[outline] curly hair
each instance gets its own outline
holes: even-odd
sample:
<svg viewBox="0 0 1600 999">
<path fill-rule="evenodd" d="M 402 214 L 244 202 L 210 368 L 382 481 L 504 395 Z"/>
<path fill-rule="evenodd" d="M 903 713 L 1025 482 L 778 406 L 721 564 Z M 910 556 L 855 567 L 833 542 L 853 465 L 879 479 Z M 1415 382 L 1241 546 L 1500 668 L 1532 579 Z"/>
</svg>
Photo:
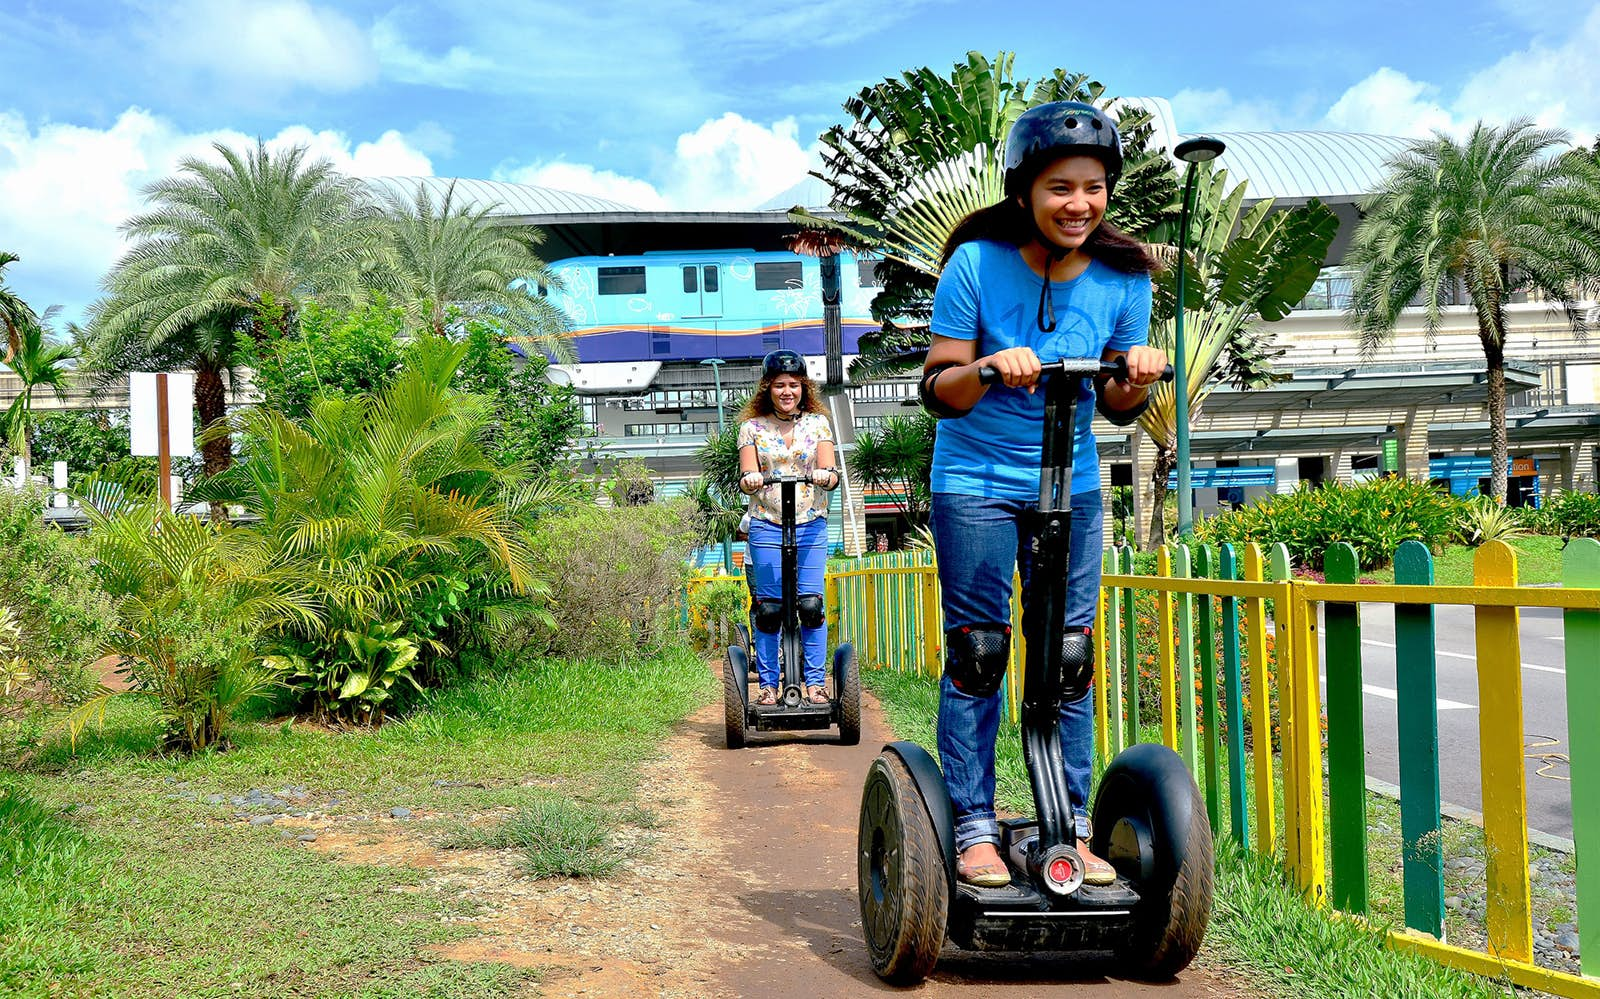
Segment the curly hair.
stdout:
<svg viewBox="0 0 1600 999">
<path fill-rule="evenodd" d="M 736 420 L 741 422 L 758 417 L 771 416 L 774 411 L 771 396 L 772 383 L 781 374 L 762 377 L 754 393 L 740 410 Z M 826 412 L 816 387 L 807 374 L 800 373 L 791 375 L 800 381 L 802 390 L 798 409 L 799 413 L 813 413 L 822 414 Z"/>
</svg>

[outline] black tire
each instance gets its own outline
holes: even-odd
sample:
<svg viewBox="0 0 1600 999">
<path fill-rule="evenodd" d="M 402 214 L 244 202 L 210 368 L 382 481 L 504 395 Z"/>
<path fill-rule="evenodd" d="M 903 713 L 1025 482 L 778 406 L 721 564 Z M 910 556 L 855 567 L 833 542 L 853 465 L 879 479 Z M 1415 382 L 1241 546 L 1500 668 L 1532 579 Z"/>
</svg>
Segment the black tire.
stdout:
<svg viewBox="0 0 1600 999">
<path fill-rule="evenodd" d="M 746 743 L 746 699 L 748 695 L 748 665 L 744 650 L 740 645 L 728 646 L 725 657 L 724 668 L 725 732 L 727 749 L 742 749 Z"/>
<path fill-rule="evenodd" d="M 864 936 L 875 973 L 887 983 L 904 986 L 918 984 L 932 972 L 944 942 L 950 889 L 939 840 L 916 784 L 902 759 L 887 751 L 877 757 L 869 770 L 863 793 L 858 839 L 858 891 Z"/>
<path fill-rule="evenodd" d="M 755 668 L 755 653 L 751 630 L 744 624 L 737 624 L 734 626 L 736 640 L 739 646 L 745 650 L 746 659 L 749 666 L 749 679 L 754 682 L 758 677 Z"/>
<path fill-rule="evenodd" d="M 1178 755 L 1160 744 L 1141 744 L 1126 750 L 1112 761 L 1101 781 L 1093 810 L 1094 852 L 1110 861 L 1135 887 L 1142 898 L 1135 912 L 1136 928 L 1118 952 L 1129 975 L 1153 981 L 1169 980 L 1190 964 L 1202 945 L 1212 906 L 1214 889 L 1214 844 L 1205 806 L 1191 773 Z"/>
<path fill-rule="evenodd" d="M 859 744 L 861 731 L 861 684 L 857 661 L 852 644 L 846 643 L 836 649 L 834 657 L 834 677 L 841 745 L 852 746 Z"/>
</svg>

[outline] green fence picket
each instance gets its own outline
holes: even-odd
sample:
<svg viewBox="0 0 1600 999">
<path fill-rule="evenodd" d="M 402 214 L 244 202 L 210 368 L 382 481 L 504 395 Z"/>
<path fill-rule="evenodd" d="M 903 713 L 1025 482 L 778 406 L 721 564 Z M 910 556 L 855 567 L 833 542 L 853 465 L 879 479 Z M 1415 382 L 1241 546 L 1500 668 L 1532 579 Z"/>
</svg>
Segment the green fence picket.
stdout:
<svg viewBox="0 0 1600 999">
<path fill-rule="evenodd" d="M 1345 912 L 1364 914 L 1368 911 L 1367 834 L 1364 753 L 1363 675 L 1358 604 L 1329 602 L 1324 606 L 1326 650 L 1330 834 L 1332 869 L 1332 897 L 1334 905 Z M 1354 547 L 1343 542 L 1332 545 L 1324 554 L 1324 574 L 1328 583 L 1357 583 L 1360 567 Z"/>
<path fill-rule="evenodd" d="M 1600 704 L 1600 611 L 1567 610 L 1564 614 L 1565 658 L 1573 835 L 1577 868 L 1577 917 L 1581 970 L 1586 975 L 1600 975 L 1600 732 L 1580 706 Z M 1563 586 L 1570 587 L 1600 588 L 1600 540 L 1574 539 L 1568 543 L 1563 559 Z"/>
<path fill-rule="evenodd" d="M 1122 613 L 1123 643 L 1126 683 L 1126 712 L 1124 747 L 1139 743 L 1140 689 L 1140 668 L 1137 638 L 1138 626 L 1136 604 L 1136 591 L 1134 587 L 1126 587 L 1122 592 Z M 1122 575 L 1135 575 L 1135 569 L 1132 546 L 1123 546 L 1121 558 Z"/>
<path fill-rule="evenodd" d="M 1241 848 L 1248 843 L 1248 816 L 1246 804 L 1246 786 L 1242 679 L 1240 637 L 1240 618 L 1237 597 L 1224 596 L 1221 601 L 1222 656 L 1229 774 L 1229 800 L 1230 820 L 1233 837 Z M 1232 545 L 1226 543 L 1220 546 L 1218 579 L 1234 581 L 1239 579 L 1238 562 Z"/>
<path fill-rule="evenodd" d="M 1443 861 L 1437 713 L 1437 687 L 1435 609 L 1432 604 L 1397 604 L 1394 608 L 1400 798 L 1403 856 L 1405 925 L 1442 938 L 1443 900 Z M 1414 540 L 1401 543 L 1394 558 L 1395 582 L 1400 585 L 1433 585 L 1435 568 L 1427 545 Z"/>
<path fill-rule="evenodd" d="M 1126 675 L 1123 636 L 1121 625 L 1121 605 L 1119 588 L 1111 588 L 1105 595 L 1105 636 L 1106 643 L 1105 668 L 1106 719 L 1109 754 L 1112 758 L 1124 748 L 1123 687 Z M 1120 548 L 1111 548 L 1105 554 L 1105 571 L 1116 575 L 1120 566 Z"/>
<path fill-rule="evenodd" d="M 1217 668 L 1215 646 L 1214 597 L 1208 593 L 1198 598 L 1197 645 L 1197 667 L 1200 671 L 1201 695 L 1201 736 L 1208 816 L 1214 836 L 1221 832 L 1221 797 L 1216 680 Z M 1194 572 L 1195 578 L 1214 579 L 1214 560 L 1209 546 L 1201 545 L 1195 551 Z"/>
<path fill-rule="evenodd" d="M 1195 711 L 1196 670 L 1195 665 L 1194 604 L 1192 594 L 1183 593 L 1176 596 L 1178 651 L 1178 665 L 1174 695 L 1181 742 L 1180 752 L 1197 782 L 1201 779 Z M 1172 571 L 1175 577 L 1190 578 L 1194 575 L 1191 548 L 1187 545 L 1177 545 Z"/>
</svg>

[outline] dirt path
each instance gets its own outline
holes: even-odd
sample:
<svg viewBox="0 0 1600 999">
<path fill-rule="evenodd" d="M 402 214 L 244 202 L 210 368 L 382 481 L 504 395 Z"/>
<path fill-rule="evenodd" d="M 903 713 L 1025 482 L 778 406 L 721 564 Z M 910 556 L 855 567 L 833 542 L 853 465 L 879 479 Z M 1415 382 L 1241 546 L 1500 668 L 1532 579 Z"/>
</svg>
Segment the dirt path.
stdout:
<svg viewBox="0 0 1600 999">
<path fill-rule="evenodd" d="M 731 752 L 724 748 L 721 703 L 697 711 L 664 745 L 665 758 L 645 771 L 639 802 L 657 815 L 660 829 L 625 874 L 604 881 L 530 880 L 515 869 L 514 851 L 438 851 L 395 823 L 350 836 L 326 827 L 312 848 L 368 862 L 409 864 L 433 874 L 423 890 L 468 895 L 483 908 L 473 921 L 484 933 L 439 952 L 454 960 L 500 962 L 537 969 L 540 996 L 621 999 L 646 996 L 668 999 L 823 999 L 910 991 L 925 997 L 1017 996 L 1086 999 L 1228 997 L 1248 995 L 1207 970 L 1190 970 L 1177 982 L 1152 985 L 1116 980 L 1106 963 L 995 959 L 947 950 L 932 979 L 917 990 L 890 989 L 872 974 L 860 934 L 854 855 L 860 787 L 869 765 L 888 735 L 879 705 L 865 697 L 861 746 L 842 748 L 824 735 L 753 735 L 749 749 Z"/>
</svg>

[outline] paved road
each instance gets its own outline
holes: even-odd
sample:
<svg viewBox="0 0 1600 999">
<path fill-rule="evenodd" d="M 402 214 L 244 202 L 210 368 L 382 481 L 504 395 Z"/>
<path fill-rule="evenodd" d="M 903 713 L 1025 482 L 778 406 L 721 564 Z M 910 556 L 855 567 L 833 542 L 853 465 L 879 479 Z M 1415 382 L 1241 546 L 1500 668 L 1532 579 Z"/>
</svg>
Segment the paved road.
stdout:
<svg viewBox="0 0 1600 999">
<path fill-rule="evenodd" d="M 1565 681 L 1565 646 L 1559 609 L 1525 608 L 1521 612 L 1523 705 L 1529 826 L 1533 829 L 1568 839 L 1572 838 L 1572 812 L 1566 760 L 1568 727 Z M 1480 812 L 1482 807 L 1478 737 L 1479 718 L 1473 607 L 1440 605 L 1436 617 L 1441 798 L 1444 802 Z M 1395 651 L 1392 604 L 1362 604 L 1361 610 L 1367 775 L 1398 785 Z M 1600 668 L 1600 649 L 1596 649 L 1595 668 Z M 1322 658 L 1326 691 L 1326 654 Z"/>
<path fill-rule="evenodd" d="M 803 944 L 775 960 L 770 948 L 750 947 L 751 959 L 722 966 L 713 980 L 711 994 L 774 999 L 823 999 L 904 993 L 884 985 L 872 973 L 862 939 L 856 890 L 855 853 L 860 789 L 869 764 L 890 736 L 880 708 L 865 697 L 862 745 L 846 749 L 821 736 L 753 735 L 750 747 L 737 751 L 724 750 L 721 704 L 698 712 L 690 722 L 706 750 L 695 763 L 716 798 L 723 842 L 742 844 L 733 854 L 736 866 L 709 889 L 724 894 L 726 919 L 705 932 L 729 943 L 782 941 Z M 1251 995 L 1219 973 L 1195 966 L 1171 983 L 1147 984 L 1116 979 L 1116 968 L 1108 963 L 968 955 L 948 947 L 933 977 L 915 992 L 922 999 L 977 996 L 1079 999 L 1227 997 Z"/>
</svg>

